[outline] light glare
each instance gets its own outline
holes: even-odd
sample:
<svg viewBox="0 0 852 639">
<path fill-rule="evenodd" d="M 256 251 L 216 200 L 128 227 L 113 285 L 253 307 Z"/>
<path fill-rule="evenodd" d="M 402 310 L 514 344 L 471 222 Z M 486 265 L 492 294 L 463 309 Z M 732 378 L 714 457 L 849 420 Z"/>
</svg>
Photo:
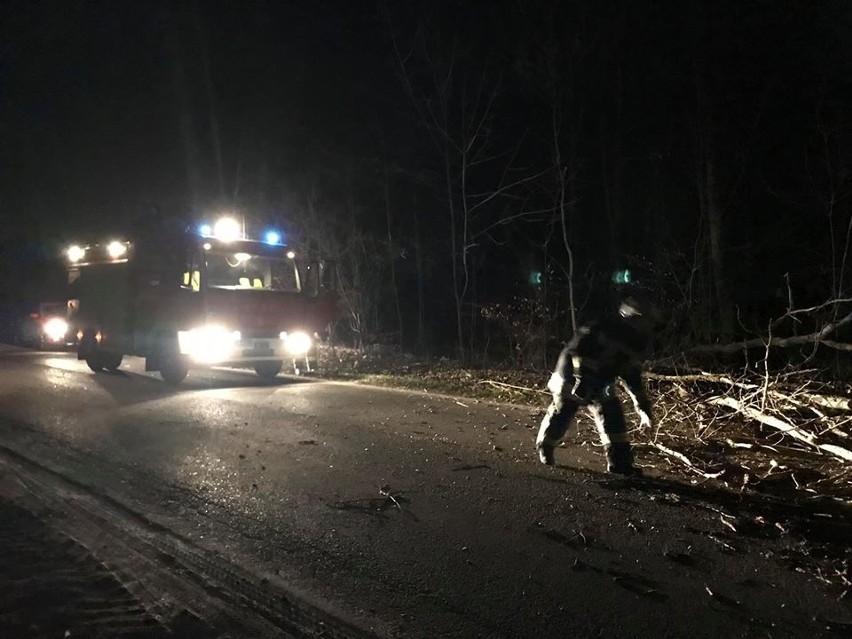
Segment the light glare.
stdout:
<svg viewBox="0 0 852 639">
<path fill-rule="evenodd" d="M 236 219 L 229 217 L 223 217 L 217 221 L 213 229 L 215 237 L 224 242 L 232 241 L 240 239 L 242 236 L 241 225 Z"/>
<path fill-rule="evenodd" d="M 293 357 L 304 355 L 311 349 L 312 341 L 310 337 L 307 333 L 300 331 L 295 331 L 291 333 L 283 332 L 278 336 L 284 343 L 286 349 Z"/>
<path fill-rule="evenodd" d="M 43 327 L 44 333 L 51 342 L 58 342 L 64 339 L 69 327 L 67 321 L 60 318 L 55 317 L 46 321 Z"/>
<path fill-rule="evenodd" d="M 73 245 L 67 249 L 67 255 L 68 259 L 72 262 L 77 262 L 83 259 L 85 256 L 86 251 L 81 247 L 77 245 Z"/>
<path fill-rule="evenodd" d="M 122 243 L 117 241 L 113 241 L 108 245 L 107 250 L 108 254 L 111 258 L 116 259 L 126 254 L 127 250 L 127 246 Z"/>
<path fill-rule="evenodd" d="M 235 344 L 241 340 L 241 331 L 230 331 L 221 325 L 209 325 L 188 331 L 178 331 L 179 348 L 181 353 L 189 356 L 198 363 L 213 364 L 225 361 L 233 354 Z"/>
</svg>

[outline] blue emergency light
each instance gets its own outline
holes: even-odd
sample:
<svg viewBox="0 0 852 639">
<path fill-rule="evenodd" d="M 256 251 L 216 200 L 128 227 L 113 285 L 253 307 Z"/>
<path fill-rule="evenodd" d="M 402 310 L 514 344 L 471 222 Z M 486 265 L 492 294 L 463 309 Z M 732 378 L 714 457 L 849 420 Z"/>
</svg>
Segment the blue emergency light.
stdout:
<svg viewBox="0 0 852 639">
<path fill-rule="evenodd" d="M 198 230 L 199 234 L 203 237 L 211 237 L 213 232 L 212 227 L 209 223 L 203 223 L 199 225 Z"/>
<path fill-rule="evenodd" d="M 274 245 L 280 244 L 282 239 L 281 233 L 274 230 L 270 230 L 266 232 L 264 237 L 267 244 Z"/>
</svg>

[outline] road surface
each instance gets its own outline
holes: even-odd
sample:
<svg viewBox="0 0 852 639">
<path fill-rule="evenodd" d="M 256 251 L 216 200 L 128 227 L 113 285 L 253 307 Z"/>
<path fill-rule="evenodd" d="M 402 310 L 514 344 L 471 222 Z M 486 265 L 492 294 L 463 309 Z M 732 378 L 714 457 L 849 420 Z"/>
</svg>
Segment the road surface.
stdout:
<svg viewBox="0 0 852 639">
<path fill-rule="evenodd" d="M 527 408 L 326 381 L 282 378 L 270 384 L 247 372 L 222 370 L 193 375 L 177 390 L 141 370 L 141 361 L 128 357 L 118 374 L 93 374 L 71 355 L 6 348 L 0 352 L 0 496 L 19 513 L 30 513 L 87 550 L 134 601 L 133 608 L 173 631 L 189 618 L 197 636 L 472 637 L 837 637 L 849 632 L 852 608 L 836 577 L 821 582 L 811 557 L 816 547 L 836 562 L 849 548 L 845 513 L 793 508 L 663 478 L 624 480 L 603 475 L 599 449 L 582 443 L 589 430 L 558 452 L 556 468 L 540 467 L 531 452 L 538 414 Z"/>
</svg>

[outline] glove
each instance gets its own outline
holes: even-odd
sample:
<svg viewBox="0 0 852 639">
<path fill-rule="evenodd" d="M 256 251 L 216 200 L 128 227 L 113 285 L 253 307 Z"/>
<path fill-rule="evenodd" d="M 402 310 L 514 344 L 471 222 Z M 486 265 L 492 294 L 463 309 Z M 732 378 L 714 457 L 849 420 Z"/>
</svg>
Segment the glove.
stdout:
<svg viewBox="0 0 852 639">
<path fill-rule="evenodd" d="M 596 400 L 605 389 L 607 385 L 604 381 L 592 374 L 586 372 L 582 377 L 576 376 L 571 394 L 574 399 L 582 405 L 586 405 Z"/>
<path fill-rule="evenodd" d="M 551 376 L 548 382 L 547 387 L 553 395 L 555 395 L 562 392 L 562 389 L 565 382 L 564 378 L 560 372 L 554 372 Z"/>
</svg>

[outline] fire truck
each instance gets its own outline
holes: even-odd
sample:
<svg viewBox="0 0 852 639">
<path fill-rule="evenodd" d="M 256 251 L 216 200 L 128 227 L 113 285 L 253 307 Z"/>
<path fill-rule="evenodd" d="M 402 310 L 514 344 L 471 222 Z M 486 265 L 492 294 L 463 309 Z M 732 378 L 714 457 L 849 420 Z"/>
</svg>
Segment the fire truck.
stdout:
<svg viewBox="0 0 852 639">
<path fill-rule="evenodd" d="M 145 358 L 145 371 L 157 371 L 168 384 L 179 384 L 192 368 L 222 366 L 253 368 L 262 378 L 275 378 L 287 363 L 295 375 L 313 371 L 317 340 L 337 314 L 337 300 L 331 278 L 331 265 L 312 254 L 284 244 L 277 232 L 268 232 L 263 240 L 246 238 L 242 225 L 233 218 L 223 218 L 214 225 L 182 226 L 166 223 L 140 225 L 129 238 L 112 238 L 104 242 L 68 247 L 69 323 L 77 332 L 79 358 L 95 372 L 118 369 L 125 354 Z"/>
</svg>

